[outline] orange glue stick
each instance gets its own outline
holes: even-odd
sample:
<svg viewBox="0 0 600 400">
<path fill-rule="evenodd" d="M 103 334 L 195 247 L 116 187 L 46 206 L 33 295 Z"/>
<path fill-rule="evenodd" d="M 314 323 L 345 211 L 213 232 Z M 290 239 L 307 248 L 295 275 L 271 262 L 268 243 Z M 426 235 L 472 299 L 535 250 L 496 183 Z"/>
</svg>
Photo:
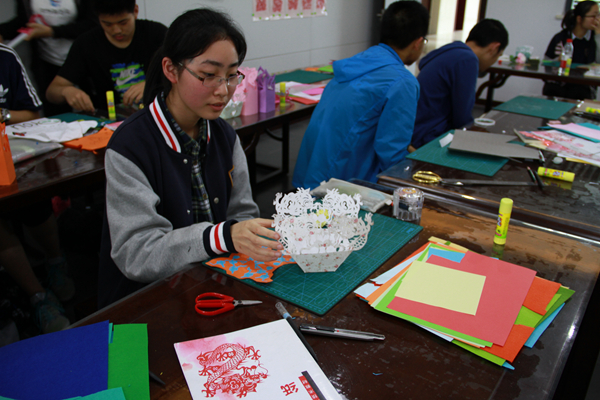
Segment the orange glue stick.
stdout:
<svg viewBox="0 0 600 400">
<path fill-rule="evenodd" d="M 541 167 L 538 167 L 538 175 L 552 178 L 570 182 L 574 181 L 575 174 L 570 172 Z"/>
<path fill-rule="evenodd" d="M 507 233 L 513 204 L 513 200 L 509 198 L 502 198 L 500 203 L 499 212 L 495 233 L 493 242 L 499 245 L 504 245 L 506 242 Z"/>
</svg>

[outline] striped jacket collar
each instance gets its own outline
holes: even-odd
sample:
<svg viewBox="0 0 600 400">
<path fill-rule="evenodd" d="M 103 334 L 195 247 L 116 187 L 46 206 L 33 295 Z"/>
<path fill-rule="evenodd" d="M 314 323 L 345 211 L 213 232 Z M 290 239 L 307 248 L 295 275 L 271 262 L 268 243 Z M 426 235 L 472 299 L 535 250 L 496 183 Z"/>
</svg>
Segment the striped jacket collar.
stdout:
<svg viewBox="0 0 600 400">
<path fill-rule="evenodd" d="M 167 117 L 168 111 L 164 103 L 160 98 L 159 94 L 150 105 L 150 111 L 153 118 L 167 145 L 167 146 L 180 153 L 182 152 L 182 147 L 177 134 L 171 124 L 170 118 Z M 207 120 L 207 141 L 210 142 L 211 134 L 210 122 Z"/>
</svg>

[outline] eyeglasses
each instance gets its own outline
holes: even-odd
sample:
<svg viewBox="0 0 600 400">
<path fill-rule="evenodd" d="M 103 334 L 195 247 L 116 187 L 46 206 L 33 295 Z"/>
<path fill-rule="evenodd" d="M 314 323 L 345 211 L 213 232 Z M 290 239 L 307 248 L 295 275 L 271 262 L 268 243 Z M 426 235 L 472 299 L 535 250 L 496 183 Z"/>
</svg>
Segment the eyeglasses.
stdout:
<svg viewBox="0 0 600 400">
<path fill-rule="evenodd" d="M 600 18 L 600 13 L 598 14 L 590 15 L 586 15 L 585 18 L 593 18 L 595 19 Z"/>
<path fill-rule="evenodd" d="M 215 76 L 201 77 L 186 66 L 181 63 L 178 64 L 187 70 L 192 76 L 196 78 L 202 82 L 203 86 L 210 88 L 215 88 L 220 86 L 225 81 L 227 86 L 235 87 L 242 82 L 245 76 L 241 71 L 237 71 L 237 75 L 226 78 Z"/>
</svg>

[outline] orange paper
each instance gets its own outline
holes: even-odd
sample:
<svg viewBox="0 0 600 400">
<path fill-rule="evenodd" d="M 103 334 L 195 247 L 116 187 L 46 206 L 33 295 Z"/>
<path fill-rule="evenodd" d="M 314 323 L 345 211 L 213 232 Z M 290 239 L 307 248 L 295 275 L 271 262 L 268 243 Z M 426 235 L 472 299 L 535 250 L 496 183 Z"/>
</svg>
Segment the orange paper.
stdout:
<svg viewBox="0 0 600 400">
<path fill-rule="evenodd" d="M 239 279 L 250 279 L 260 283 L 267 283 L 272 282 L 272 275 L 276 269 L 283 265 L 294 263 L 293 259 L 289 256 L 285 256 L 281 257 L 275 261 L 269 262 L 264 262 L 256 261 L 246 255 L 239 253 L 232 253 L 227 256 L 214 258 L 206 262 L 206 265 L 222 269 L 228 274 Z"/>
<path fill-rule="evenodd" d="M 5 124 L 1 122 L 0 127 L 0 185 L 4 186 L 11 185 L 16 179 L 16 175 L 9 143 L 8 137 L 5 131 Z"/>
<path fill-rule="evenodd" d="M 106 127 L 103 127 L 99 132 L 63 143 L 64 146 L 76 149 L 80 151 L 84 150 L 91 151 L 95 153 L 97 150 L 105 148 L 113 134 L 113 130 Z"/>
<path fill-rule="evenodd" d="M 502 358 L 512 363 L 529 337 L 534 332 L 534 328 L 523 325 L 514 325 L 503 347 L 495 344 L 490 348 L 483 348 L 485 351 Z"/>
<path fill-rule="evenodd" d="M 525 300 L 523 305 L 533 311 L 541 315 L 546 315 L 546 308 L 561 286 L 560 283 L 554 282 L 538 277 L 536 277 L 533 282 L 529 292 Z"/>
</svg>

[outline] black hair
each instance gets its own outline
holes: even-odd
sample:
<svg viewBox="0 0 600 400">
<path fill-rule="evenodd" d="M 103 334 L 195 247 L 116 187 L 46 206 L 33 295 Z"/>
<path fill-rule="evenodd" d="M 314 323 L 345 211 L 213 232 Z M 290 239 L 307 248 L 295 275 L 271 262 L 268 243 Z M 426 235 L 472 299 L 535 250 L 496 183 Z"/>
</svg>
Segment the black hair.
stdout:
<svg viewBox="0 0 600 400">
<path fill-rule="evenodd" d="M 507 47 L 509 39 L 508 31 L 500 21 L 492 19 L 484 19 L 478 23 L 472 28 L 466 41 L 473 41 L 480 47 L 485 47 L 492 43 L 496 42 L 500 42 L 499 50 L 502 51 Z"/>
<path fill-rule="evenodd" d="M 164 75 L 162 68 L 162 61 L 164 57 L 169 58 L 174 65 L 181 69 L 179 64 L 191 59 L 205 52 L 213 43 L 223 40 L 231 40 L 238 54 L 238 66 L 242 63 L 246 55 L 247 47 L 244 35 L 234 22 L 227 14 L 204 8 L 191 10 L 186 12 L 173 21 L 166 34 L 163 44 L 155 53 L 148 69 L 143 99 L 147 107 L 159 93 L 164 92 L 166 96 L 171 89 L 171 83 Z"/>
<path fill-rule="evenodd" d="M 94 11 L 97 16 L 104 15 L 117 15 L 123 13 L 133 13 L 135 9 L 136 4 L 136 0 L 94 0 Z"/>
<path fill-rule="evenodd" d="M 583 1 L 579 2 L 575 8 L 568 11 L 565 15 L 561 23 L 561 27 L 571 33 L 576 26 L 578 16 L 584 18 L 588 12 L 593 6 L 599 4 L 594 1 Z"/>
<path fill-rule="evenodd" d="M 426 36 L 428 31 L 430 18 L 428 10 L 419 2 L 415 1 L 405 1 L 393 2 L 385 11 L 382 20 L 382 25 L 380 38 L 380 42 L 399 49 L 403 49 L 409 46 L 416 39 Z"/>
</svg>

